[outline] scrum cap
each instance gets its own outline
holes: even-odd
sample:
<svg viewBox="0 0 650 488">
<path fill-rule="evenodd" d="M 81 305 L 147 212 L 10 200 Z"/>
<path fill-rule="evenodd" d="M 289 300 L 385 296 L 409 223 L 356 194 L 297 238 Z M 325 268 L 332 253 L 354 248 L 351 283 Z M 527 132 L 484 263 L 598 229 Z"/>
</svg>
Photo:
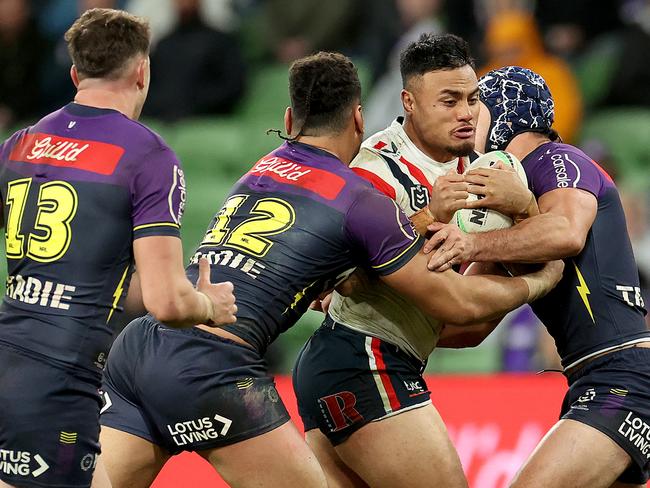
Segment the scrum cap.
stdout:
<svg viewBox="0 0 650 488">
<path fill-rule="evenodd" d="M 525 132 L 549 132 L 554 119 L 554 103 L 550 90 L 541 76 L 528 69 L 516 66 L 507 66 L 487 73 L 479 80 L 480 98 L 490 112 L 491 120 L 486 143 L 486 151 L 495 150 L 503 150 L 516 135 Z"/>
</svg>

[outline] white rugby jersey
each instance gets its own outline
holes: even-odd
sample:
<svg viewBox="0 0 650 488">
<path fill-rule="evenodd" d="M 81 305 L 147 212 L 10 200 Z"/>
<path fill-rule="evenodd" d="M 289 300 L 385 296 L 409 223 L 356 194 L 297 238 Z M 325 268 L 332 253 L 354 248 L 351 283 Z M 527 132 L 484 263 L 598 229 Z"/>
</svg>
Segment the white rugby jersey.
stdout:
<svg viewBox="0 0 650 488">
<path fill-rule="evenodd" d="M 352 162 L 350 166 L 356 173 L 370 181 L 377 189 L 396 201 L 408 217 L 429 203 L 432 187 L 437 177 L 446 174 L 452 169 L 463 170 L 475 156 L 459 158 L 443 163 L 435 161 L 420 150 L 409 138 L 403 128 L 403 117 L 398 117 L 388 128 L 373 135 L 364 142 L 359 153 Z M 436 346 L 442 324 L 421 312 L 412 302 L 402 297 L 390 287 L 377 280 L 373 280 L 371 286 L 352 297 L 343 297 L 335 292 L 328 312 L 335 321 L 360 332 L 380 338 L 397 346 L 424 361 Z"/>
</svg>

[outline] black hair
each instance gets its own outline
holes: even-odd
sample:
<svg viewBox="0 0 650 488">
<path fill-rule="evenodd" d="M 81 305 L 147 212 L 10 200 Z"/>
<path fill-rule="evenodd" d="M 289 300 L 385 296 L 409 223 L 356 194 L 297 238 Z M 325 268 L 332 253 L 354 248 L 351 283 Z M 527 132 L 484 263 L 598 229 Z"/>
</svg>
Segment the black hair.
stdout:
<svg viewBox="0 0 650 488">
<path fill-rule="evenodd" d="M 354 104 L 359 103 L 361 96 L 361 86 L 355 66 L 350 59 L 340 53 L 326 52 L 321 52 L 295 61 L 289 69 L 289 89 L 294 121 L 299 130 L 297 135 L 319 135 L 324 132 L 339 133 L 344 129 Z"/>
<path fill-rule="evenodd" d="M 425 33 L 416 41 L 408 45 L 400 55 L 400 70 L 404 88 L 413 76 L 419 76 L 432 71 L 459 68 L 468 65 L 474 68 L 474 62 L 470 52 L 468 43 L 458 36 L 451 34 L 437 34 Z"/>
</svg>

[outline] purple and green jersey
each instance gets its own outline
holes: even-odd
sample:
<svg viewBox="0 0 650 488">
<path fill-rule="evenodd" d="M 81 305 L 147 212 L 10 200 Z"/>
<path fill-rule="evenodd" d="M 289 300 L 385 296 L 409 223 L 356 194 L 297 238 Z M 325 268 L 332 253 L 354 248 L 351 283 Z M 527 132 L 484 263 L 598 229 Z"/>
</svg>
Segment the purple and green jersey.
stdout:
<svg viewBox="0 0 650 488">
<path fill-rule="evenodd" d="M 7 263 L 6 291 L 0 310 L 0 342 L 55 362 L 96 372 L 103 366 L 113 335 L 111 322 L 122 309 L 121 304 L 128 287 L 133 261 L 132 240 L 147 236 L 180 236 L 180 221 L 186 197 L 183 171 L 176 156 L 160 137 L 146 127 L 114 110 L 95 108 L 71 103 L 30 127 L 17 132 L 0 147 L 0 191 L 2 199 Z"/>
<path fill-rule="evenodd" d="M 565 259 L 564 275 L 558 286 L 545 297 L 533 303 L 532 308 L 553 336 L 564 367 L 568 368 L 591 356 L 623 344 L 630 344 L 650 339 L 644 318 L 646 312 L 641 295 L 638 271 L 627 230 L 625 217 L 617 188 L 608 174 L 580 150 L 570 145 L 551 142 L 539 147 L 522 161 L 531 189 L 537 198 L 550 191 L 558 189 L 580 189 L 593 194 L 597 200 L 597 212 L 583 249 L 577 256 Z"/>
<path fill-rule="evenodd" d="M 369 182 L 357 175 L 332 154 L 302 143 L 289 142 L 262 158 L 234 186 L 224 205 L 211 222 L 203 242 L 196 252 L 188 269 L 189 280 L 197 279 L 199 257 L 206 257 L 212 265 L 212 281 L 233 281 L 238 309 L 238 323 L 223 327 L 263 351 L 281 333 L 293 325 L 319 294 L 347 276 L 351 268 L 361 266 L 381 276 L 395 272 L 410 260 L 422 247 L 423 240 L 415 231 L 407 217 L 392 200 L 374 189 Z"/>
</svg>

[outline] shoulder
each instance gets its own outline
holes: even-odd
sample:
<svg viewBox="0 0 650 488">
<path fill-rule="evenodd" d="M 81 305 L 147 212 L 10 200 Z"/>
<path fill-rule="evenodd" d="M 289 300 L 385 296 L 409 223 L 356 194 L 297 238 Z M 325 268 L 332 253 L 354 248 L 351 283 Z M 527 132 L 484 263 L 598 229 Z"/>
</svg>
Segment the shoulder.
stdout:
<svg viewBox="0 0 650 488">
<path fill-rule="evenodd" d="M 0 145 L 0 157 L 3 161 L 10 158 L 10 155 L 15 147 L 19 144 L 21 140 L 25 135 L 29 133 L 31 126 L 19 130 L 14 133 L 8 138 Z"/>
<path fill-rule="evenodd" d="M 558 177 L 558 183 L 562 177 L 564 173 L 579 174 L 585 171 L 593 172 L 597 172 L 597 168 L 593 160 L 577 147 L 566 144 L 558 143 L 552 143 L 546 145 L 543 149 L 532 162 L 531 169 L 544 170 L 548 171 L 553 170 Z"/>
<path fill-rule="evenodd" d="M 128 126 L 134 140 L 140 142 L 146 150 L 153 151 L 157 150 L 162 151 L 171 151 L 171 149 L 159 134 L 139 121 L 129 119 L 125 117 L 125 122 Z"/>
<path fill-rule="evenodd" d="M 28 126 L 30 127 L 23 128 L 15 132 L 3 142 L 3 147 L 10 147 L 16 144 L 22 137 L 28 133 L 33 126 Z"/>
<path fill-rule="evenodd" d="M 129 135 L 129 146 L 128 156 L 125 169 L 130 173 L 134 175 L 141 174 L 145 174 L 149 177 L 165 170 L 170 169 L 175 172 L 183 167 L 182 166 L 177 156 L 160 135 L 140 122 L 127 119 L 127 128 Z"/>
<path fill-rule="evenodd" d="M 603 185 L 613 184 L 611 177 L 595 162 L 579 148 L 567 144 L 557 143 L 552 143 L 544 146 L 540 152 L 524 165 L 529 180 L 534 190 L 547 191 L 562 188 L 576 188 L 588 190 L 597 195 Z"/>
<path fill-rule="evenodd" d="M 394 186 L 395 170 L 398 169 L 399 153 L 398 149 L 399 142 L 392 125 L 387 128 L 374 134 L 364 141 L 359 152 L 352 162 L 350 166 L 353 170 L 374 182 L 374 179 L 371 174 L 378 176 L 385 182 L 391 186 Z"/>
</svg>

